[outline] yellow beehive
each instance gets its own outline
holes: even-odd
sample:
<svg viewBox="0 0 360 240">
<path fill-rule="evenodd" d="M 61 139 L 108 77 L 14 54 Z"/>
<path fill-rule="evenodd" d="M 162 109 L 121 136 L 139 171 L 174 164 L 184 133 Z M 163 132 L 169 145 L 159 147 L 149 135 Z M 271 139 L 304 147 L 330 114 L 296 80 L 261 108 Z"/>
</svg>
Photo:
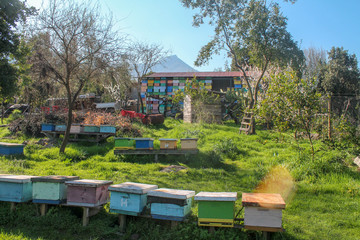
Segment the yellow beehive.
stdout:
<svg viewBox="0 0 360 240">
<path fill-rule="evenodd" d="M 160 149 L 165 150 L 176 150 L 177 148 L 177 139 L 171 139 L 161 138 L 163 139 L 159 139 L 160 143 Z"/>
</svg>

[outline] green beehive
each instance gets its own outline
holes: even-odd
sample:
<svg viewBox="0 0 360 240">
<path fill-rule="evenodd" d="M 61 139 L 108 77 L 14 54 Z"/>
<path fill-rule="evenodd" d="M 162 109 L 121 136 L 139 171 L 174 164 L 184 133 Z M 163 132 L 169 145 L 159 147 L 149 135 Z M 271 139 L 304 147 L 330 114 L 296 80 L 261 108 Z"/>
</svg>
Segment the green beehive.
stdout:
<svg viewBox="0 0 360 240">
<path fill-rule="evenodd" d="M 118 150 L 129 150 L 134 149 L 135 142 L 134 139 L 130 138 L 115 138 L 115 149 Z"/>
<path fill-rule="evenodd" d="M 224 227 L 234 227 L 235 207 L 235 202 L 237 199 L 237 192 L 201 192 L 195 196 L 194 200 L 198 202 L 198 225 L 201 226 Z"/>
</svg>

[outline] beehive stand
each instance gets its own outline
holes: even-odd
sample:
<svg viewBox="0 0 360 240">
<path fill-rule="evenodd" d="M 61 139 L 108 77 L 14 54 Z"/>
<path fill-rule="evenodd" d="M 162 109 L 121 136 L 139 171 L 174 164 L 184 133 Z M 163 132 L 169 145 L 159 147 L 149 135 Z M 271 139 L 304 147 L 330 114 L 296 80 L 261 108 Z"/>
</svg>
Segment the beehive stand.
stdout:
<svg viewBox="0 0 360 240">
<path fill-rule="evenodd" d="M 199 149 L 193 150 L 149 150 L 116 150 L 115 148 L 114 153 L 116 155 L 154 155 L 154 158 L 155 162 L 158 162 L 158 156 L 161 155 L 186 155 L 197 154 L 199 153 Z"/>
</svg>

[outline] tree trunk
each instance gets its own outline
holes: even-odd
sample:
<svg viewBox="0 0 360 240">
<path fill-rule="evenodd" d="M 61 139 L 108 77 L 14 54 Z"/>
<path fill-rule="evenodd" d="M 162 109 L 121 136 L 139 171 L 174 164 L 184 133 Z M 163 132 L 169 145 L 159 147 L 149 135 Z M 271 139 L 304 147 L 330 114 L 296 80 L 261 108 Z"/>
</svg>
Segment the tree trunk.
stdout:
<svg viewBox="0 0 360 240">
<path fill-rule="evenodd" d="M 140 111 L 137 112 L 143 113 L 143 102 L 142 101 L 140 92 L 138 92 L 138 98 L 140 102 L 140 107 L 141 107 Z"/>
<path fill-rule="evenodd" d="M 69 109 L 68 110 L 68 117 L 66 129 L 65 133 L 60 149 L 60 153 L 64 153 L 65 149 L 69 139 L 70 135 L 70 130 L 72 122 L 72 117 L 73 105 L 74 105 L 71 100 L 68 105 Z"/>
<path fill-rule="evenodd" d="M 3 124 L 4 115 L 5 109 L 4 111 L 5 105 L 4 107 L 5 102 L 3 100 L 2 105 L 2 111 L 1 120 L 1 124 Z"/>
<path fill-rule="evenodd" d="M 332 135 L 331 137 L 332 133 L 331 118 L 331 108 L 332 104 L 331 101 L 331 97 L 330 95 L 328 102 L 328 138 L 331 139 Z"/>
</svg>

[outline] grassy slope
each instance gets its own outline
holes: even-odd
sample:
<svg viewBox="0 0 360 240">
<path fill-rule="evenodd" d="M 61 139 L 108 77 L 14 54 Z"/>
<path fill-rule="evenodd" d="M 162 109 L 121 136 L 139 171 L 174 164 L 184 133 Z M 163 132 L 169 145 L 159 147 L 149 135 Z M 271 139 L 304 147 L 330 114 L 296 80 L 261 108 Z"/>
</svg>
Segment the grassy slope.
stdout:
<svg viewBox="0 0 360 240">
<path fill-rule="evenodd" d="M 237 126 L 231 124 L 219 125 L 197 125 L 185 124 L 176 120 L 166 120 L 164 125 L 159 127 L 148 127 L 140 126 L 145 137 L 162 138 L 179 138 L 187 136 L 198 136 L 200 152 L 197 156 L 178 157 L 170 156 L 159 156 L 160 163 L 153 163 L 153 157 L 143 156 L 113 156 L 113 139 L 100 146 L 69 145 L 65 156 L 59 156 L 57 148 L 45 148 L 30 143 L 25 149 L 25 156 L 20 158 L 0 157 L 0 173 L 8 173 L 38 175 L 76 175 L 82 178 L 114 180 L 114 184 L 129 181 L 157 184 L 162 187 L 203 191 L 237 191 L 239 198 L 235 206 L 240 209 L 242 192 L 252 192 L 271 169 L 279 165 L 289 170 L 296 181 L 295 187 L 296 191 L 287 201 L 287 207 L 284 212 L 283 221 L 286 232 L 273 235 L 277 239 L 360 239 L 360 214 L 359 210 L 360 176 L 355 170 L 347 166 L 353 156 L 329 148 L 319 141 L 314 144 L 317 152 L 314 162 L 309 158 L 307 152 L 310 147 L 305 140 L 296 143 L 290 135 L 280 136 L 269 131 L 259 131 L 253 136 L 239 135 Z M 76 208 L 52 207 L 45 217 L 38 217 L 38 210 L 34 204 L 22 204 L 14 214 L 8 214 L 9 203 L 0 203 L 0 239 L 119 239 L 116 215 L 108 213 L 108 206 L 99 214 L 91 218 L 89 226 L 84 228 L 80 224 L 81 212 Z M 221 229 L 210 235 L 205 228 L 199 228 L 195 225 L 197 209 L 195 204 L 191 221 L 172 231 L 161 222 L 145 219 L 130 218 L 124 240 L 137 233 L 144 239 L 251 239 L 259 237 L 257 232 L 229 229 Z M 214 146 L 225 141 L 228 145 L 235 144 L 240 149 L 233 159 L 228 158 L 231 154 L 218 155 L 213 152 Z M 174 173 L 160 172 L 161 168 L 172 164 L 183 165 L 189 169 Z M 0 137 L 7 136 L 7 130 L 0 128 Z M 157 140 L 154 145 L 160 145 Z"/>
</svg>

